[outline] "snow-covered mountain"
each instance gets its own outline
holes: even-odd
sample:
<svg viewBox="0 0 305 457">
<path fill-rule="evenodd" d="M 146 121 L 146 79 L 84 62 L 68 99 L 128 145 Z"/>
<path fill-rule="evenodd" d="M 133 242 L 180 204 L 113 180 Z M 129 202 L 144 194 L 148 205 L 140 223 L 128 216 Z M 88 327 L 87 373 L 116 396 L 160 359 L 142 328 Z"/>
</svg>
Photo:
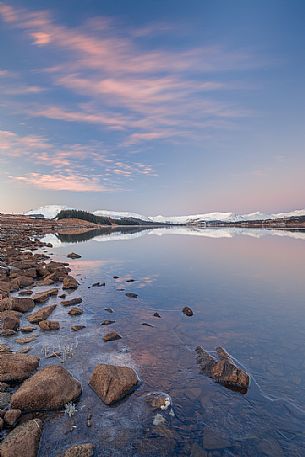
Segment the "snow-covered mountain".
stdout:
<svg viewBox="0 0 305 457">
<path fill-rule="evenodd" d="M 137 219 L 142 220 L 146 222 L 152 222 L 152 218 L 147 217 L 136 213 L 130 212 L 117 212 L 105 210 L 98 210 L 93 212 L 94 215 L 99 216 L 105 217 L 109 217 L 113 219 Z"/>
<path fill-rule="evenodd" d="M 143 215 L 131 212 L 119 212 L 104 210 L 97 210 L 93 212 L 94 215 L 99 216 L 109 217 L 115 220 L 126 219 L 132 219 L 141 220 L 146 223 L 152 222 L 153 223 L 184 225 L 198 225 L 203 224 L 206 222 L 228 222 L 226 223 L 242 222 L 273 219 L 280 219 L 305 216 L 305 209 L 282 213 L 268 213 L 257 212 L 246 214 L 237 214 L 229 212 L 221 212 L 207 213 L 185 216 L 171 216 L 167 217 L 161 215 L 148 217 Z M 48 205 L 50 206 L 41 207 L 27 212 L 26 215 L 35 215 L 39 214 L 49 219 L 55 218 L 61 210 L 72 209 L 66 206 L 58 205 Z"/>
<path fill-rule="evenodd" d="M 40 207 L 36 209 L 33 209 L 23 214 L 30 216 L 33 215 L 42 215 L 47 219 L 53 219 L 58 215 L 61 210 L 71 209 L 70 207 L 61 205 L 48 205 L 46 206 Z"/>
</svg>

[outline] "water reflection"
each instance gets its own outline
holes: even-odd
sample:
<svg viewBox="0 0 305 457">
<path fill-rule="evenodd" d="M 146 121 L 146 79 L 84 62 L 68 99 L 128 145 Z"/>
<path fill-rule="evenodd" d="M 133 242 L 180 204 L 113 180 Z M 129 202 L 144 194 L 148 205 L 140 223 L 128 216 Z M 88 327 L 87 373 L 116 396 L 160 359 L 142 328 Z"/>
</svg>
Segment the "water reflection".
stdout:
<svg viewBox="0 0 305 457">
<path fill-rule="evenodd" d="M 83 256 L 80 260 L 71 260 L 72 274 L 82 273 L 77 295 L 82 295 L 84 314 L 72 322 L 87 325 L 76 337 L 70 333 L 71 318 L 63 307 L 58 306 L 53 316 L 62 323 L 61 333 L 64 339 L 77 338 L 77 350 L 64 365 L 82 382 L 83 390 L 73 431 L 65 416 L 56 417 L 45 425 L 40 457 L 55 457 L 61 448 L 79 442 L 93 442 L 97 448 L 97 455 L 139 457 L 191 457 L 300 457 L 305 455 L 304 421 L 305 417 L 305 381 L 304 346 L 305 336 L 304 231 L 233 229 L 161 228 L 121 228 L 90 233 L 91 240 L 72 246 L 71 242 L 85 241 L 60 235 L 48 239 L 59 248 L 54 250 L 60 260 L 73 250 Z M 111 409 L 102 404 L 87 385 L 94 366 L 101 362 L 130 366 L 136 369 L 141 380 L 140 388 L 124 401 Z M 244 396 L 225 388 L 200 372 L 196 359 L 195 348 L 200 345 L 213 355 L 217 345 L 226 348 L 237 365 L 249 373 L 252 382 Z M 164 415 L 164 424 L 152 425 L 156 413 L 148 409 L 142 397 L 151 391 L 162 391 L 171 396 L 175 416 Z M 108 317 L 105 307 L 112 307 L 113 328 L 123 336 L 121 341 L 104 344 L 102 338 L 107 329 L 99 324 Z M 33 353 L 41 354 L 41 344 L 57 344 L 58 335 L 42 335 L 33 343 Z M 182 312 L 183 306 L 191 306 L 195 315 L 187 318 Z M 85 425 L 88 412 L 93 414 L 93 427 L 89 429 Z M 88 288 L 95 281 L 106 281 L 104 288 Z M 125 298 L 125 292 L 136 292 L 140 298 L 133 300 Z M 143 322 L 150 323 L 153 327 L 142 326 Z M 157 311 L 161 318 L 153 317 Z"/>
<path fill-rule="evenodd" d="M 135 239 L 147 235 L 153 235 L 157 236 L 168 235 L 180 235 L 197 236 L 216 239 L 223 238 L 233 238 L 237 236 L 246 236 L 258 239 L 267 236 L 286 237 L 305 241 L 305 229 L 264 229 L 234 228 L 230 227 L 226 228 L 210 228 L 188 227 L 168 227 L 158 228 L 136 227 L 116 227 L 112 228 L 106 227 L 101 229 L 91 230 L 81 233 L 59 233 L 55 235 L 49 234 L 44 237 L 42 241 L 49 242 L 56 246 L 67 243 L 78 243 L 94 239 L 97 241 L 117 241 Z"/>
</svg>

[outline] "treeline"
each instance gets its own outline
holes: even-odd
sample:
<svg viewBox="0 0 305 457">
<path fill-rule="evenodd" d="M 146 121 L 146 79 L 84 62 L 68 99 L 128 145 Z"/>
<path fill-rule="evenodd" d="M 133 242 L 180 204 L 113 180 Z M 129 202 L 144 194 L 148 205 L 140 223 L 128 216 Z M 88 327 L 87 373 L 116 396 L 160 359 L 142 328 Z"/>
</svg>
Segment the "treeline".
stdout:
<svg viewBox="0 0 305 457">
<path fill-rule="evenodd" d="M 95 224 L 104 225 L 108 225 L 110 226 L 114 224 L 122 226 L 131 225 L 152 225 L 148 223 L 139 219 L 133 218 L 126 218 L 116 219 L 108 217 L 98 216 L 86 211 L 80 210 L 70 209 L 65 210 L 61 210 L 59 214 L 57 215 L 57 219 L 61 219 L 74 218 L 84 220 L 91 223 Z"/>
<path fill-rule="evenodd" d="M 67 209 L 69 210 L 61 210 L 59 214 L 57 215 L 57 219 L 61 219 L 74 218 L 84 220 L 95 224 L 106 225 L 111 225 L 111 219 L 108 217 L 97 216 L 89 212 L 88 212 L 81 210 Z"/>
</svg>

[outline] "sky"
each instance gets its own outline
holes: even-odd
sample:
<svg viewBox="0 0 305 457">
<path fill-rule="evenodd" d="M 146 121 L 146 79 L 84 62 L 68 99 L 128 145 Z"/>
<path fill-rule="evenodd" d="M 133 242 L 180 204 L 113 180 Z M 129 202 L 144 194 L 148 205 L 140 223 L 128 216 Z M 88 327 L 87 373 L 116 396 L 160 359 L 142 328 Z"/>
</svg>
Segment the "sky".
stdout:
<svg viewBox="0 0 305 457">
<path fill-rule="evenodd" d="M 274 212 L 305 208 L 305 2 L 300 0 L 170 0 L 19 0 L 0 3 L 0 212 L 21 212 L 44 205 L 59 204 L 90 210 L 136 211 L 145 215 L 180 215 L 219 211 L 242 213 L 257 211 Z"/>
</svg>

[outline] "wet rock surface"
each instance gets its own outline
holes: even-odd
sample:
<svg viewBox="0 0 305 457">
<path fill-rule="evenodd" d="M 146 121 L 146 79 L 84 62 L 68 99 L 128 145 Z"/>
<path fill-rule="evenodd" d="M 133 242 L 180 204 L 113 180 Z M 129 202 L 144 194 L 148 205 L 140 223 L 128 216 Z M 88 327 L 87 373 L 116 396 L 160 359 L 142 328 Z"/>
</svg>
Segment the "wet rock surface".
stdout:
<svg viewBox="0 0 305 457">
<path fill-rule="evenodd" d="M 82 257 L 82 256 L 76 253 L 72 252 L 68 254 L 67 257 L 67 258 L 74 259 L 78 259 Z"/>
<path fill-rule="evenodd" d="M 189 317 L 193 316 L 193 312 L 191 308 L 186 306 L 186 308 L 185 306 L 182 310 L 183 314 L 184 314 Z"/>
<path fill-rule="evenodd" d="M 200 346 L 199 345 L 196 349 L 197 356 L 197 360 L 202 372 L 216 381 L 224 385 L 224 386 L 234 388 L 238 390 L 242 393 L 246 393 L 249 386 L 250 379 L 248 374 L 240 368 L 238 368 L 229 355 L 222 347 L 217 347 L 216 350 L 219 360 L 218 361 Z"/>
<path fill-rule="evenodd" d="M 63 407 L 65 404 L 77 399 L 80 395 L 82 390 L 81 385 L 63 366 L 54 365 L 45 368 L 38 372 L 22 384 L 16 392 L 12 396 L 11 403 L 13 408 L 16 408 L 25 411 L 54 410 Z"/>
<path fill-rule="evenodd" d="M 33 297 L 33 301 L 36 303 L 45 303 L 50 297 L 55 296 L 58 294 L 58 290 L 57 288 L 53 288 L 43 292 L 35 294 Z"/>
<path fill-rule="evenodd" d="M 62 289 L 77 289 L 79 284 L 76 279 L 69 275 L 64 278 Z"/>
<path fill-rule="evenodd" d="M 46 320 L 52 313 L 55 309 L 56 308 L 56 304 L 52 305 L 50 305 L 40 309 L 37 311 L 29 315 L 27 319 L 28 319 L 29 322 L 33 324 L 37 324 L 41 321 Z"/>
<path fill-rule="evenodd" d="M 61 302 L 62 305 L 66 307 L 76 305 L 82 303 L 82 298 L 80 297 L 76 297 L 78 298 L 73 298 L 69 300 L 65 300 Z"/>
<path fill-rule="evenodd" d="M 40 321 L 39 324 L 40 329 L 46 331 L 58 330 L 60 329 L 60 325 L 58 321 L 44 320 L 42 321 Z"/>
<path fill-rule="evenodd" d="M 96 366 L 91 377 L 89 384 L 96 393 L 103 401 L 105 404 L 109 405 L 125 397 L 138 383 L 137 375 L 133 369 L 128 367 L 124 367 L 102 364 Z"/>
</svg>

